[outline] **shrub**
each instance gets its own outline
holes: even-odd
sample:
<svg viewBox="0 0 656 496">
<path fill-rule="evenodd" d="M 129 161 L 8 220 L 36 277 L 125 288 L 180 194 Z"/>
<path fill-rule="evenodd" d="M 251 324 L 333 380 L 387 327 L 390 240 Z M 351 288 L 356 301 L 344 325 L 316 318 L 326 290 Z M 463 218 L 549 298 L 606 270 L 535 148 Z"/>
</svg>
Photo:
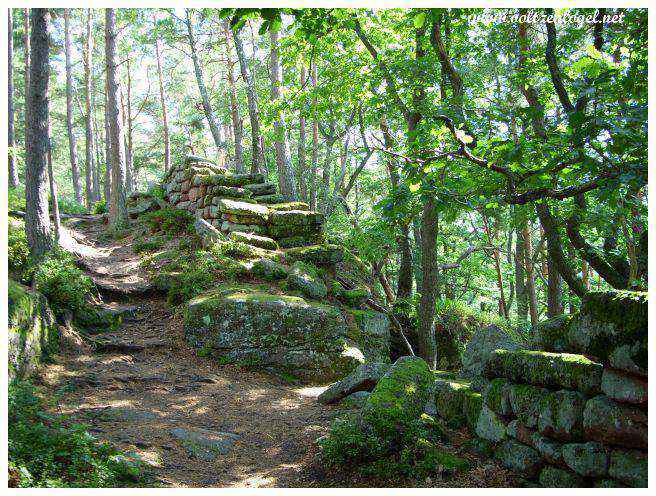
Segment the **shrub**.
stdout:
<svg viewBox="0 0 656 496">
<path fill-rule="evenodd" d="M 99 200 L 93 204 L 92 210 L 93 214 L 104 214 L 108 213 L 108 208 L 106 203 L 105 200 Z"/>
<path fill-rule="evenodd" d="M 20 188 L 8 189 L 8 211 L 25 211 L 26 207 L 25 202 L 24 189 L 19 187 Z"/>
<path fill-rule="evenodd" d="M 83 425 L 71 423 L 63 416 L 49 414 L 45 410 L 46 403 L 37 395 L 37 390 L 29 383 L 13 382 L 9 387 L 8 416 L 8 437 L 9 483 L 10 487 L 110 487 L 143 485 L 143 468 L 140 462 L 131 461 L 107 443 L 99 442 L 87 431 Z"/>
<path fill-rule="evenodd" d="M 193 228 L 194 217 L 190 212 L 170 207 L 146 213 L 140 217 L 152 231 L 162 231 L 168 234 L 177 234 L 185 232 L 190 232 Z"/>
<path fill-rule="evenodd" d="M 56 250 L 39 263 L 34 272 L 34 278 L 35 288 L 47 298 L 54 312 L 60 315 L 67 309 L 75 314 L 81 313 L 87 309 L 89 299 L 94 288 L 93 282 L 75 264 L 71 255 L 60 250 Z"/>
<path fill-rule="evenodd" d="M 22 279 L 22 275 L 28 267 L 29 263 L 29 251 L 23 222 L 21 221 L 10 219 L 8 226 L 8 267 L 9 271 Z"/>
<path fill-rule="evenodd" d="M 60 212 L 64 213 L 73 214 L 82 214 L 86 213 L 86 209 L 84 205 L 78 203 L 74 200 L 69 199 L 64 197 L 58 197 L 58 204 Z"/>
<path fill-rule="evenodd" d="M 162 247 L 165 243 L 165 238 L 161 236 L 157 236 L 141 241 L 136 241 L 133 245 L 133 251 L 136 253 L 155 251 Z"/>
</svg>

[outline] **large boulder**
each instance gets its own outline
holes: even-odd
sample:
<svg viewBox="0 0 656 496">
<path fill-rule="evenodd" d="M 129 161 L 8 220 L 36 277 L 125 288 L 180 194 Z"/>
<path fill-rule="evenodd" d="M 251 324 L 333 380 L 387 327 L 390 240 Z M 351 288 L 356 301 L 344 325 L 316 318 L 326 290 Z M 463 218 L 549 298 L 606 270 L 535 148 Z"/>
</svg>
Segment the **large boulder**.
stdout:
<svg viewBox="0 0 656 496">
<path fill-rule="evenodd" d="M 355 392 L 362 391 L 372 391 L 378 382 L 389 369 L 391 365 L 384 363 L 366 363 L 358 366 L 356 369 L 343 379 L 330 385 L 327 389 L 318 396 L 318 401 L 323 404 L 329 404 L 336 403 Z"/>
<path fill-rule="evenodd" d="M 594 442 L 588 442 L 586 443 L 577 443 L 565 444 L 562 448 L 563 460 L 568 467 L 578 474 L 584 477 L 604 477 L 608 474 L 609 462 L 609 451 L 605 446 L 600 443 Z"/>
<path fill-rule="evenodd" d="M 42 359 L 50 353 L 56 350 L 58 339 L 58 329 L 53 315 L 44 296 L 8 278 L 8 352 L 9 380 L 25 378 L 35 371 Z"/>
<path fill-rule="evenodd" d="M 476 429 L 477 423 L 482 410 L 484 401 L 482 395 L 472 389 L 470 382 L 462 379 L 455 379 L 448 377 L 436 378 L 431 388 L 432 402 L 434 403 L 436 413 L 447 422 L 450 426 L 458 428 L 466 424 L 472 431 Z"/>
<path fill-rule="evenodd" d="M 646 378 L 638 377 L 619 370 L 613 369 L 606 367 L 603 371 L 601 389 L 604 394 L 616 401 L 636 404 L 646 406 L 648 397 L 648 388 Z"/>
<path fill-rule="evenodd" d="M 488 377 L 501 377 L 534 385 L 555 388 L 573 389 L 589 395 L 598 393 L 600 389 L 603 366 L 581 355 L 562 353 L 554 353 L 526 350 L 494 350 L 486 365 L 485 372 Z"/>
<path fill-rule="evenodd" d="M 563 441 L 567 441 L 576 440 L 582 436 L 583 432 L 583 412 L 586 402 L 586 397 L 579 392 L 564 390 L 547 394 L 541 399 L 539 408 L 538 429 L 541 434 Z"/>
<path fill-rule="evenodd" d="M 482 375 L 486 365 L 490 358 L 493 351 L 497 349 L 515 350 L 521 348 L 517 338 L 500 327 L 495 325 L 489 325 L 476 331 L 467 345 L 464 353 L 462 357 L 462 373 L 464 377 L 474 377 Z"/>
<path fill-rule="evenodd" d="M 317 299 L 323 299 L 327 294 L 327 288 L 320 276 L 316 267 L 304 262 L 298 261 L 291 266 L 287 280 L 287 284 L 290 289 L 299 291 L 310 298 Z"/>
<path fill-rule="evenodd" d="M 599 395 L 586 403 L 583 415 L 583 426 L 588 437 L 597 441 L 629 447 L 647 449 L 648 439 L 647 413 L 636 407 L 618 403 L 603 395 Z"/>
<path fill-rule="evenodd" d="M 632 487 L 645 488 L 648 486 L 648 460 L 647 453 L 639 450 L 629 450 L 617 449 L 612 451 L 610 459 L 609 474 L 612 477 Z"/>
<path fill-rule="evenodd" d="M 495 457 L 501 462 L 503 466 L 528 478 L 536 477 L 542 465 L 542 460 L 540 454 L 534 449 L 513 439 L 511 439 L 502 443 L 495 453 Z"/>
<path fill-rule="evenodd" d="M 425 361 L 419 357 L 405 356 L 398 359 L 382 377 L 367 400 L 362 410 L 362 420 L 371 427 L 376 435 L 387 442 L 393 442 L 400 439 L 406 430 L 417 421 L 421 415 L 425 404 L 429 396 L 429 388 L 433 381 L 433 375 Z"/>
<path fill-rule="evenodd" d="M 345 313 L 349 326 L 349 337 L 359 344 L 362 351 L 367 361 L 378 362 L 390 362 L 390 323 L 389 319 L 385 314 L 371 310 L 347 310 Z"/>
<path fill-rule="evenodd" d="M 232 361 L 263 367 L 273 367 L 309 381 L 324 381 L 337 379 L 347 374 L 365 360 L 362 353 L 348 338 L 348 331 L 346 323 L 338 308 L 305 300 L 300 297 L 275 294 L 262 287 L 247 285 L 227 285 L 197 297 L 189 302 L 185 312 L 185 335 L 188 342 L 202 353 L 218 357 L 223 363 Z"/>
</svg>

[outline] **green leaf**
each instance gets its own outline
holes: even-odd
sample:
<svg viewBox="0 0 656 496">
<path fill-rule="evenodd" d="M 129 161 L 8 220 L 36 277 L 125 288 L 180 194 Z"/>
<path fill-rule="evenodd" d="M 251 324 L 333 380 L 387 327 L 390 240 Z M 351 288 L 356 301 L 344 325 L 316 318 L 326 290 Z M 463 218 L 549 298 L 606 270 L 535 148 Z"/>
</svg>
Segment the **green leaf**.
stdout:
<svg viewBox="0 0 656 496">
<path fill-rule="evenodd" d="M 417 192 L 420 188 L 420 183 L 415 183 L 417 184 L 410 184 L 409 186 L 409 190 L 414 193 L 415 192 Z"/>
<path fill-rule="evenodd" d="M 415 28 L 418 29 L 422 28 L 425 22 L 426 18 L 426 14 L 425 12 L 421 12 L 414 17 L 413 22 Z"/>
</svg>

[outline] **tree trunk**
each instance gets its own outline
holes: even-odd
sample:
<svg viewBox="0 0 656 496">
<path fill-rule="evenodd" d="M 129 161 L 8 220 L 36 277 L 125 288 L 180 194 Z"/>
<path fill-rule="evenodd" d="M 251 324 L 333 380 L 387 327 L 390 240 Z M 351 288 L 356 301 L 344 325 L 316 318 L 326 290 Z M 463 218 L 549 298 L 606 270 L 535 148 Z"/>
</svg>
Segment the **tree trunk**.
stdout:
<svg viewBox="0 0 656 496">
<path fill-rule="evenodd" d="M 66 118 L 67 130 L 69 141 L 69 152 L 71 165 L 73 188 L 76 201 L 78 204 L 82 204 L 82 197 L 80 183 L 80 177 L 77 160 L 76 139 L 73 123 L 73 80 L 71 58 L 71 44 L 70 21 L 70 9 L 64 9 L 65 53 L 66 87 Z"/>
<path fill-rule="evenodd" d="M 226 42 L 227 76 L 230 93 L 230 98 L 232 125 L 234 132 L 234 148 L 235 156 L 234 161 L 236 173 L 241 173 L 245 172 L 245 168 L 243 158 L 243 125 L 239 113 L 237 93 L 233 70 L 234 62 L 232 57 L 229 40 L 230 41 L 231 32 L 228 18 L 224 22 L 224 29 Z"/>
<path fill-rule="evenodd" d="M 561 277 L 557 269 L 556 265 L 551 257 L 547 257 L 548 282 L 547 287 L 547 317 L 550 318 L 563 314 L 562 299 Z"/>
<path fill-rule="evenodd" d="M 16 188 L 19 184 L 17 169 L 15 166 L 14 151 L 14 143 L 15 139 L 14 132 L 14 108 L 13 101 L 14 95 L 13 72 L 13 23 L 12 10 L 10 7 L 8 10 L 8 147 L 9 151 L 8 164 L 9 172 L 9 188 Z"/>
<path fill-rule="evenodd" d="M 218 125 L 211 106 L 208 93 L 205 84 L 201 65 L 197 54 L 193 28 L 190 9 L 185 9 L 186 17 L 186 22 L 188 37 L 197 85 L 199 90 L 205 115 L 213 138 L 217 153 L 217 161 L 219 165 L 224 165 L 225 145 L 222 140 Z"/>
<path fill-rule="evenodd" d="M 332 148 L 334 144 L 334 138 L 326 138 L 326 148 L 322 178 L 321 211 L 327 213 L 329 198 L 329 187 L 332 168 Z"/>
<path fill-rule="evenodd" d="M 524 228 L 526 230 L 527 220 L 524 212 L 519 210 L 523 207 L 515 206 L 515 230 L 516 234 L 514 263 L 515 267 L 515 287 L 517 302 L 517 316 L 520 321 L 525 322 L 528 320 L 529 305 L 527 285 L 525 276 L 526 244 L 523 236 Z"/>
<path fill-rule="evenodd" d="M 39 260 L 52 249 L 52 243 L 49 216 L 47 184 L 48 128 L 49 111 L 48 107 L 50 70 L 49 61 L 49 34 L 50 14 L 48 9 L 31 9 L 31 23 L 32 29 L 30 35 L 31 53 L 28 100 L 29 106 L 26 113 L 29 117 L 26 136 L 26 168 L 25 173 L 26 203 L 25 229 L 30 253 L 34 259 Z"/>
<path fill-rule="evenodd" d="M 298 184 L 301 200 L 307 202 L 308 198 L 306 162 L 306 133 L 305 110 L 303 107 L 299 113 L 298 164 Z M 300 80 L 301 87 L 304 90 L 306 83 L 306 69 L 304 64 L 301 65 Z"/>
<path fill-rule="evenodd" d="M 111 148 L 111 144 L 109 124 L 108 103 L 108 94 L 107 77 L 105 80 L 105 102 L 104 123 L 105 145 L 105 174 L 104 195 L 107 208 L 109 208 L 111 202 L 112 180 Z"/>
<path fill-rule="evenodd" d="M 260 127 L 259 123 L 257 94 L 255 89 L 254 82 L 249 73 L 248 66 L 248 62 L 246 59 L 242 42 L 238 31 L 233 31 L 232 36 L 240 67 L 241 74 L 246 86 L 247 97 L 249 116 L 251 127 L 252 160 L 251 173 L 255 173 L 261 170 L 260 160 L 262 152 L 260 148 Z"/>
<path fill-rule="evenodd" d="M 47 128 L 48 136 L 47 164 L 48 170 L 49 186 L 53 211 L 53 217 L 54 233 L 55 245 L 59 241 L 61 229 L 61 222 L 58 201 L 58 193 L 56 181 L 54 177 L 52 162 L 52 132 L 50 116 L 48 116 Z"/>
<path fill-rule="evenodd" d="M 24 54 L 24 93 L 25 97 L 24 108 L 24 125 L 25 131 L 24 135 L 25 143 L 25 151 L 27 148 L 27 130 L 30 121 L 29 114 L 30 107 L 29 103 L 30 83 L 30 12 L 28 8 L 23 9 L 24 17 L 24 32 L 23 36 Z"/>
<path fill-rule="evenodd" d="M 312 88 L 314 93 L 312 99 L 312 142 L 311 165 L 309 192 L 310 206 L 312 210 L 316 210 L 317 206 L 317 195 L 316 180 L 318 165 L 318 156 L 319 140 L 318 136 L 319 132 L 318 128 L 317 109 L 317 103 L 318 103 L 316 94 L 317 84 L 317 65 L 315 60 L 311 67 L 311 78 Z"/>
<path fill-rule="evenodd" d="M 92 104 L 91 98 L 92 94 L 92 63 L 93 41 L 92 29 L 93 23 L 93 16 L 92 9 L 87 9 L 86 30 L 84 49 L 85 83 L 85 109 L 86 113 L 85 120 L 85 134 L 86 138 L 85 149 L 85 160 L 86 164 L 85 183 L 85 188 L 87 209 L 90 210 L 96 198 L 95 192 L 93 186 L 95 173 L 93 149 L 94 146 Z"/>
<path fill-rule="evenodd" d="M 106 9 L 105 34 L 105 47 L 107 90 L 107 113 L 109 128 L 111 173 L 112 180 L 111 195 L 111 201 L 109 212 L 110 225 L 117 230 L 124 227 L 128 219 L 126 206 L 125 181 L 126 172 L 123 151 L 123 145 L 118 96 L 119 90 L 116 53 L 116 17 L 114 9 Z"/>
<path fill-rule="evenodd" d="M 160 99 L 162 114 L 162 119 L 164 139 L 164 163 L 165 171 L 168 171 L 171 166 L 170 137 L 169 132 L 168 119 L 166 105 L 166 94 L 163 80 L 163 76 L 161 50 L 161 41 L 156 27 L 155 25 L 156 33 L 155 32 L 156 40 L 156 55 L 158 75 Z M 156 23 L 156 19 L 154 16 L 154 23 Z"/>
<path fill-rule="evenodd" d="M 438 215 L 435 203 L 435 198 L 431 195 L 424 205 L 421 218 L 421 260 L 422 276 L 419 290 L 421 294 L 418 312 L 419 321 L 418 328 L 418 353 L 429 365 L 432 369 L 436 369 L 437 357 L 436 352 L 434 318 L 435 314 L 436 294 L 439 275 L 436 258 L 436 241 L 438 229 Z"/>
<path fill-rule="evenodd" d="M 505 293 L 503 284 L 503 280 L 500 263 L 500 257 L 499 250 L 496 246 L 495 242 L 496 240 L 496 236 L 493 238 L 486 214 L 482 214 L 484 229 L 488 239 L 488 243 L 492 248 L 493 252 L 492 252 L 495 268 L 497 280 L 497 284 L 499 291 L 499 314 L 503 317 L 508 318 L 508 310 L 505 297 Z"/>
<path fill-rule="evenodd" d="M 297 199 L 297 191 L 288 151 L 284 117 L 282 111 L 277 109 L 274 123 L 274 129 L 275 143 L 274 141 L 279 188 L 282 194 L 292 200 Z M 274 107 L 280 98 L 280 91 L 282 83 L 282 74 L 278 50 L 278 32 L 271 28 L 269 32 L 271 45 L 270 60 L 271 100 Z"/>
<path fill-rule="evenodd" d="M 129 195 L 134 189 L 134 178 L 133 155 L 133 121 L 132 112 L 131 89 L 132 84 L 130 60 L 129 56 L 126 60 L 126 72 L 127 76 L 126 95 L 126 106 L 124 112 L 124 117 L 127 124 L 127 131 L 125 139 L 126 143 L 126 193 Z"/>
<path fill-rule="evenodd" d="M 522 225 L 522 236 L 524 243 L 524 257 L 526 276 L 526 288 L 529 307 L 529 311 L 532 327 L 538 324 L 538 306 L 535 282 L 532 241 L 529 223 L 527 222 Z"/>
</svg>

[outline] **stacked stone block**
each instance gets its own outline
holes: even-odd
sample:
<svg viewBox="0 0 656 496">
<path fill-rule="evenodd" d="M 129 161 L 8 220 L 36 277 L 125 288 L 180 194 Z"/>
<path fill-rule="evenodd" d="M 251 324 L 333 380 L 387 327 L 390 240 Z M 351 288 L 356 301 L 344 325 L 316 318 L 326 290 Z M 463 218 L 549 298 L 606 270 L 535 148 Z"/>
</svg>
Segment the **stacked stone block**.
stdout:
<svg viewBox="0 0 656 496">
<path fill-rule="evenodd" d="M 478 436 L 493 444 L 496 458 L 505 466 L 547 487 L 583 487 L 590 486 L 613 487 L 647 487 L 647 420 L 647 293 L 610 291 L 592 293 L 585 298 L 578 314 L 543 323 L 535 329 L 537 345 L 548 350 L 495 350 L 485 366 L 484 375 L 488 381 L 477 403 L 478 395 L 467 381 L 440 379 L 436 382 L 435 401 L 437 413 L 449 421 L 458 417 Z"/>
<path fill-rule="evenodd" d="M 309 206 L 302 202 L 285 202 L 284 198 L 276 192 L 276 185 L 268 182 L 262 174 L 232 174 L 208 161 L 197 157 L 187 157 L 184 163 L 172 167 L 164 177 L 163 186 L 168 201 L 177 208 L 186 210 L 205 220 L 213 226 L 225 233 L 241 233 L 257 236 L 252 238 L 236 236 L 241 241 L 252 241 L 260 246 L 287 248 L 305 246 L 323 242 L 323 214 L 309 211 Z"/>
</svg>

